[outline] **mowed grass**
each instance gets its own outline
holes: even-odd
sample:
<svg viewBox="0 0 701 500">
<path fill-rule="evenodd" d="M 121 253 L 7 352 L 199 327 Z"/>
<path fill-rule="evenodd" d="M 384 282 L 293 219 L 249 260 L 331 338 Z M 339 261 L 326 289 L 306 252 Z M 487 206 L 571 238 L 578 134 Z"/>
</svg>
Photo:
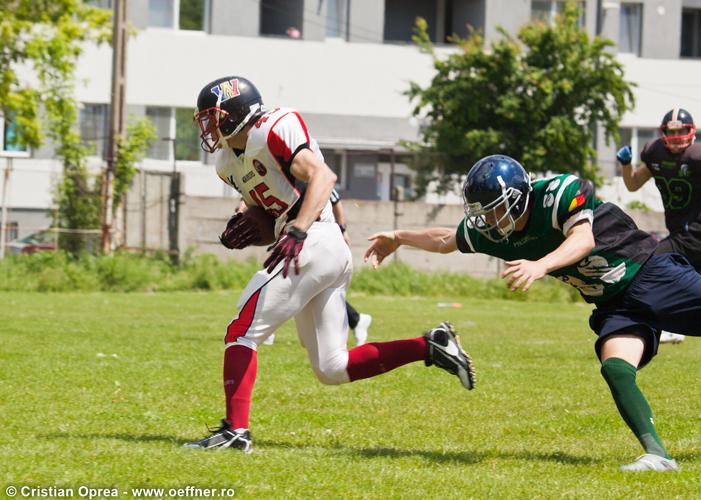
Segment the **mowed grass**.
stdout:
<svg viewBox="0 0 701 500">
<path fill-rule="evenodd" d="M 279 332 L 274 346 L 261 346 L 252 418 L 255 452 L 248 456 L 228 450 L 206 453 L 180 449 L 182 442 L 205 436 L 205 424 L 215 425 L 223 415 L 221 376 L 223 330 L 235 311 L 238 292 L 148 294 L 64 294 L 0 293 L 0 496 L 8 485 L 117 487 L 122 491 L 141 486 L 235 488 L 238 498 L 699 498 L 701 489 L 701 341 L 692 338 L 677 346 L 663 345 L 655 361 L 639 375 L 639 382 L 650 400 L 661 435 L 683 470 L 676 474 L 621 474 L 616 468 L 640 454 L 638 443 L 619 417 L 593 353 L 594 336 L 586 326 L 590 306 L 471 299 L 352 296 L 353 305 L 372 314 L 371 340 L 387 340 L 415 336 L 444 319 L 453 321 L 478 368 L 478 387 L 466 392 L 455 377 L 417 362 L 379 377 L 339 387 L 323 386 L 315 379 L 291 322 Z M 438 308 L 437 302 L 461 302 L 463 308 Z"/>
</svg>

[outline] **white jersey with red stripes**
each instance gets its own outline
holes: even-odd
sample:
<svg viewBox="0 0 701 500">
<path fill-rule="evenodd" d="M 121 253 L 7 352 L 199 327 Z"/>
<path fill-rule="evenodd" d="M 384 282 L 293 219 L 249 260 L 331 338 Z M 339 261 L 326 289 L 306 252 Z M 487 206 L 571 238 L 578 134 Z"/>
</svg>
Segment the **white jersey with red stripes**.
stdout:
<svg viewBox="0 0 701 500">
<path fill-rule="evenodd" d="M 275 108 L 261 116 L 250 130 L 244 151 L 236 151 L 226 146 L 216 154 L 216 172 L 221 179 L 238 191 L 248 206 L 258 205 L 276 218 L 275 233 L 277 237 L 286 225 L 294 221 L 300 206 L 304 183 L 294 178 L 290 171 L 291 164 L 296 154 L 303 149 L 309 149 L 323 161 L 323 157 L 316 141 L 310 136 L 305 123 L 297 111 L 289 108 Z M 319 220 L 325 222 L 333 221 L 332 206 L 328 201 L 321 213 Z"/>
</svg>

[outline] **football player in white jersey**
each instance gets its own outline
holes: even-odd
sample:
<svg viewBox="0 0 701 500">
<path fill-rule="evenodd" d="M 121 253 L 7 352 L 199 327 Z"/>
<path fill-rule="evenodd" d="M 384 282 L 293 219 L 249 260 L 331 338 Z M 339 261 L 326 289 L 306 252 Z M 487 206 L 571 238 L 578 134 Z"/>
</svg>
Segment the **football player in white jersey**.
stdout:
<svg viewBox="0 0 701 500">
<path fill-rule="evenodd" d="M 469 357 L 460 346 L 458 338 L 450 325 L 443 323 L 419 337 L 388 342 L 370 343 L 346 350 L 348 322 L 345 305 L 346 290 L 352 274 L 351 253 L 333 216 L 329 199 L 337 177 L 324 162 L 319 149 L 298 112 L 287 108 L 263 109 L 260 93 L 250 81 L 242 77 L 227 76 L 206 84 L 198 96 L 195 121 L 199 124 L 203 150 L 217 154 L 216 171 L 222 180 L 237 189 L 248 207 L 260 206 L 275 218 L 276 243 L 262 270 L 254 275 L 243 292 L 238 305 L 238 314 L 228 326 L 225 337 L 224 380 L 227 419 L 207 437 L 184 446 L 197 449 L 237 448 L 250 453 L 252 446 L 249 419 L 251 397 L 256 375 L 258 346 L 286 320 L 294 318 L 301 343 L 307 350 L 311 366 L 317 377 L 323 384 L 340 384 L 375 376 L 411 362 L 425 361 L 458 376 L 464 387 L 471 389 L 474 385 L 474 374 Z"/>
</svg>

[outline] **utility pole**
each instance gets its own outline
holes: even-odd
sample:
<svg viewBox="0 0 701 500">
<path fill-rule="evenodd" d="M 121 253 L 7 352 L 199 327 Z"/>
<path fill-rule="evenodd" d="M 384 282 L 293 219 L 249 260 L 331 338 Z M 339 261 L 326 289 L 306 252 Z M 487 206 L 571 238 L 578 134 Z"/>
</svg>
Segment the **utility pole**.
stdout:
<svg viewBox="0 0 701 500">
<path fill-rule="evenodd" d="M 4 258 L 6 249 L 7 235 L 8 234 L 7 225 L 8 194 L 9 188 L 10 174 L 12 170 L 12 156 L 6 158 L 6 165 L 4 170 L 4 174 L 1 205 L 2 205 L 0 220 L 0 259 Z"/>
<path fill-rule="evenodd" d="M 125 118 L 126 70 L 127 52 L 127 0 L 113 0 L 114 4 L 113 17 L 113 37 L 112 44 L 113 48 L 110 121 L 103 192 L 102 249 L 104 254 L 109 254 L 112 248 L 113 224 L 113 197 L 117 143 L 117 139 L 123 137 Z"/>
</svg>

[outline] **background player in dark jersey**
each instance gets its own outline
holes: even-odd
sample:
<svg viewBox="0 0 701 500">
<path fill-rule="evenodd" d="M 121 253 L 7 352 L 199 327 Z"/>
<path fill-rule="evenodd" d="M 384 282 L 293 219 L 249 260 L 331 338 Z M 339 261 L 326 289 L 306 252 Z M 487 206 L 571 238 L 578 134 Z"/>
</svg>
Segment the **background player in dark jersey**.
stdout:
<svg viewBox="0 0 701 500">
<path fill-rule="evenodd" d="M 661 136 L 646 143 L 640 155 L 642 163 L 636 167 L 632 165 L 632 152 L 630 146 L 625 146 L 618 151 L 617 159 L 621 163 L 624 182 L 629 191 L 634 192 L 641 188 L 650 178 L 654 178 L 655 183 L 660 192 L 665 210 L 665 220 L 669 235 L 658 244 L 655 254 L 675 252 L 684 255 L 697 270 L 701 272 L 701 144 L 694 143 L 696 129 L 692 116 L 685 109 L 675 108 L 664 114 L 660 128 Z M 679 342 L 684 339 L 682 335 L 663 332 L 662 341 Z"/>
<path fill-rule="evenodd" d="M 647 364 L 657 352 L 659 332 L 663 328 L 701 336 L 701 278 L 682 256 L 673 253 L 655 256 L 656 241 L 648 234 L 638 229 L 632 219 L 615 205 L 598 201 L 594 196 L 591 184 L 572 175 L 560 175 L 530 183 L 530 177 L 517 161 L 507 156 L 494 155 L 479 160 L 468 173 L 463 190 L 466 216 L 456 228 L 433 228 L 414 231 L 400 230 L 375 234 L 369 238 L 372 242 L 364 256 L 376 267 L 402 244 L 434 252 L 447 253 L 459 250 L 464 253 L 485 253 L 505 260 L 507 268 L 502 274 L 512 290 L 528 290 L 535 280 L 551 275 L 576 287 L 586 301 L 596 305 L 590 319 L 590 326 L 598 336 L 595 349 L 602 364 L 601 370 L 623 419 L 644 447 L 645 454 L 632 463 L 622 466 L 622 470 L 677 470 L 677 464 L 668 454 L 653 425 L 651 409 L 636 383 L 637 370 Z"/>
</svg>

